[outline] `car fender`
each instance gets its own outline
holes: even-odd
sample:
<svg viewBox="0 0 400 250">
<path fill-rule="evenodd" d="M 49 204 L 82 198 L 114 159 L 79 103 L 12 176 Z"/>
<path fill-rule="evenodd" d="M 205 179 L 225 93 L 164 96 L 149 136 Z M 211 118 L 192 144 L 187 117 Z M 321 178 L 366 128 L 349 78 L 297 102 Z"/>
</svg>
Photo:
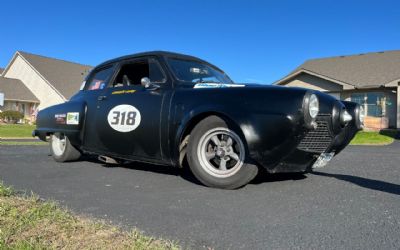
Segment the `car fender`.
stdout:
<svg viewBox="0 0 400 250">
<path fill-rule="evenodd" d="M 177 165 L 179 157 L 180 152 L 179 151 L 180 145 L 186 135 L 190 133 L 190 132 L 198 122 L 207 117 L 212 115 L 216 115 L 224 118 L 232 120 L 229 114 L 224 106 L 220 105 L 203 105 L 194 107 L 189 109 L 185 109 L 183 105 L 177 105 L 175 109 L 174 119 L 177 126 L 174 132 L 171 133 L 173 142 L 172 149 L 172 159 L 173 165 Z"/>
<path fill-rule="evenodd" d="M 38 113 L 37 120 L 37 129 L 33 133 L 34 136 L 38 136 L 42 140 L 46 140 L 46 136 L 58 132 L 64 133 L 69 139 L 73 145 L 80 145 L 82 141 L 83 137 L 83 131 L 85 120 L 86 108 L 86 104 L 81 101 L 72 101 L 52 106 L 42 110 Z"/>
<path fill-rule="evenodd" d="M 183 137 L 188 128 L 194 126 L 193 122 L 197 123 L 198 122 L 208 116 L 213 115 L 218 115 L 223 117 L 230 118 L 228 113 L 222 105 L 203 105 L 205 106 L 196 107 L 192 109 L 183 111 L 182 110 L 182 114 L 179 114 L 179 110 L 175 112 L 175 116 L 179 124 L 176 134 L 175 142 L 177 142 L 177 146 L 184 139 Z"/>
<path fill-rule="evenodd" d="M 217 115 L 233 123 L 232 125 L 235 126 L 236 131 L 244 140 L 244 142 L 248 149 L 250 158 L 257 160 L 262 153 L 276 153 L 275 149 L 280 148 L 279 145 L 285 144 L 285 145 L 293 143 L 292 136 L 297 127 L 296 120 L 292 119 L 291 117 L 281 113 L 252 114 L 241 112 L 236 112 L 228 109 L 222 105 L 206 105 L 191 109 L 190 111 L 185 111 L 185 115 L 180 119 L 180 123 L 176 133 L 173 156 L 174 154 L 174 159 L 178 159 L 180 144 L 190 132 L 197 123 L 206 117 L 212 115 Z"/>
</svg>

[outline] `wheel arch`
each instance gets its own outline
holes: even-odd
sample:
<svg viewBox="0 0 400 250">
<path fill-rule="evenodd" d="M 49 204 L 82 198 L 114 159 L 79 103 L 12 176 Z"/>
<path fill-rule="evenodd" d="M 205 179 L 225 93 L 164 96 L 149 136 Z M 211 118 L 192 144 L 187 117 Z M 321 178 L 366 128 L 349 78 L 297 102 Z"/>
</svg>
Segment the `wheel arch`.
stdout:
<svg viewBox="0 0 400 250">
<path fill-rule="evenodd" d="M 177 136 L 176 141 L 175 152 L 177 152 L 178 159 L 179 159 L 178 163 L 181 168 L 186 152 L 185 148 L 187 145 L 189 137 L 192 131 L 197 124 L 204 119 L 211 116 L 215 116 L 219 117 L 228 123 L 234 131 L 238 133 L 238 134 L 242 139 L 247 152 L 248 149 L 247 142 L 242 130 L 237 121 L 232 117 L 225 112 L 212 110 L 208 111 L 199 112 L 192 116 L 188 119 L 184 119 L 184 120 Z"/>
</svg>

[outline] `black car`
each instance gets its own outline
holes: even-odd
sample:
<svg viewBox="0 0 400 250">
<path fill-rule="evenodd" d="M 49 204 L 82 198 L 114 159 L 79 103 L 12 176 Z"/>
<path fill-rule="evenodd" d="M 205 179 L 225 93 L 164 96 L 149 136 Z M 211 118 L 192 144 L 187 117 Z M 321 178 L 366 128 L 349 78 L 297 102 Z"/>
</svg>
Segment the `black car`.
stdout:
<svg viewBox="0 0 400 250">
<path fill-rule="evenodd" d="M 171 166 L 182 167 L 187 163 L 193 173 L 205 186 L 232 189 L 245 185 L 256 176 L 260 167 L 265 168 L 269 173 L 290 172 L 305 172 L 324 165 L 344 148 L 361 128 L 363 120 L 361 107 L 356 103 L 340 101 L 327 94 L 307 89 L 265 85 L 238 84 L 233 82 L 221 69 L 203 60 L 190 56 L 167 52 L 148 52 L 118 58 L 105 62 L 94 68 L 83 83 L 80 91 L 67 102 L 41 110 L 37 117 L 37 129 L 32 133 L 43 141 L 50 135 L 50 149 L 55 160 L 61 162 L 77 160 L 83 154 L 97 155 L 102 160 L 109 163 L 118 163 L 124 161 L 136 161 Z"/>
</svg>

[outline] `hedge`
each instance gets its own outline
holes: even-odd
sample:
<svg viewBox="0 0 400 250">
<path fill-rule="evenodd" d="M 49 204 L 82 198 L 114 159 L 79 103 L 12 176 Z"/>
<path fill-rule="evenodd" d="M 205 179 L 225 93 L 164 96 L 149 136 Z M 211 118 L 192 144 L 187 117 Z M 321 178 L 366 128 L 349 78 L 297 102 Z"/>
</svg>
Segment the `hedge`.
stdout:
<svg viewBox="0 0 400 250">
<path fill-rule="evenodd" d="M 4 120 L 5 122 L 14 123 L 18 122 L 19 120 L 24 118 L 24 116 L 21 112 L 10 110 L 6 110 L 0 113 L 0 119 Z"/>
</svg>

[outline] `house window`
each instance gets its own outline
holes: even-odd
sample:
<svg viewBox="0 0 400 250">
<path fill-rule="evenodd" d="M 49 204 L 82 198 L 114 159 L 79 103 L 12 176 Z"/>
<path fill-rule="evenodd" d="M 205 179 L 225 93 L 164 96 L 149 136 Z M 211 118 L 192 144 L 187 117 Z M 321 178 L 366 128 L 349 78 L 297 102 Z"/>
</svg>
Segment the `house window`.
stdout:
<svg viewBox="0 0 400 250">
<path fill-rule="evenodd" d="M 369 92 L 365 93 L 355 93 L 351 94 L 351 101 L 355 102 L 363 106 L 364 108 L 365 114 L 366 116 L 377 117 L 383 117 L 387 115 L 386 113 L 387 107 L 390 102 L 389 98 L 385 96 L 386 95 L 382 92 Z"/>
<path fill-rule="evenodd" d="M 24 103 L 21 104 L 21 108 L 20 112 L 25 116 L 26 110 L 26 104 Z"/>
</svg>

